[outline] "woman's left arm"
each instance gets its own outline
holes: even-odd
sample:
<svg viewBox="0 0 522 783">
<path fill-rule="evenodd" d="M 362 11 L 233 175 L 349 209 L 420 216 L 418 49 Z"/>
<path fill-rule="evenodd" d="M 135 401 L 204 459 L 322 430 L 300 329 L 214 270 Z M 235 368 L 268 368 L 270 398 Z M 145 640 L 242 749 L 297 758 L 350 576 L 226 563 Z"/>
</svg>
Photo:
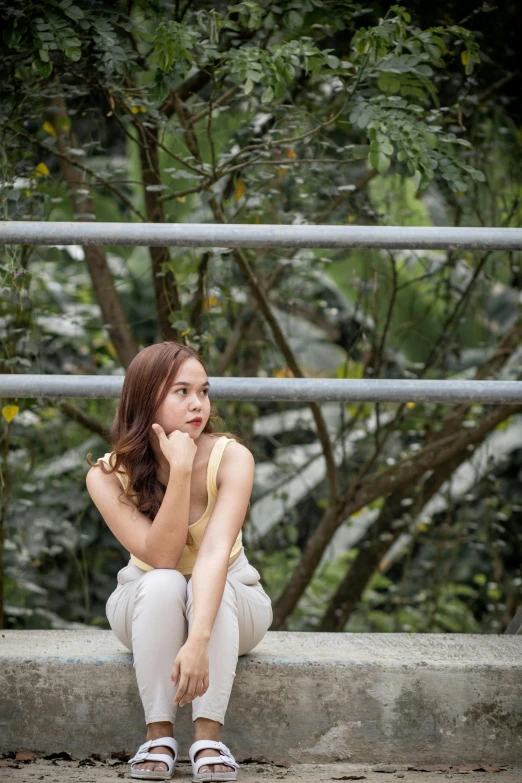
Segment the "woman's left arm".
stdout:
<svg viewBox="0 0 522 783">
<path fill-rule="evenodd" d="M 175 660 L 172 675 L 173 684 L 179 686 L 173 703 L 181 706 L 204 693 L 208 686 L 208 646 L 212 629 L 222 598 L 226 582 L 230 555 L 235 541 L 244 522 L 253 487 L 255 464 L 253 456 L 247 448 L 234 441 L 227 446 L 223 454 L 216 479 L 218 492 L 214 507 L 203 537 L 192 573 L 192 583 L 194 614 L 188 637 Z"/>
<path fill-rule="evenodd" d="M 192 584 L 194 608 L 193 622 L 189 634 L 189 638 L 202 640 L 208 643 L 212 629 L 222 598 L 226 581 L 230 555 L 233 546 L 244 522 L 253 487 L 255 467 L 253 455 L 247 448 L 235 441 L 228 445 L 223 454 L 218 471 L 217 480 L 218 493 L 213 510 L 202 540 L 192 574 Z"/>
</svg>

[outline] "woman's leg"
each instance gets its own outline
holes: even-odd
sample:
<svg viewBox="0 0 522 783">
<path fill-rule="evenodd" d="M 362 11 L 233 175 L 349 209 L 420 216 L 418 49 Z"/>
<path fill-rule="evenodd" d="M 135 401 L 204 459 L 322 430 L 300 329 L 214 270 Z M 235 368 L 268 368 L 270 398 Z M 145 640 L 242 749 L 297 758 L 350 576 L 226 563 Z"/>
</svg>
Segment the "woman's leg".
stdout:
<svg viewBox="0 0 522 783">
<path fill-rule="evenodd" d="M 185 611 L 187 584 L 185 577 L 179 572 L 172 569 L 156 569 L 143 573 L 133 565 L 138 576 L 125 584 L 120 584 L 107 603 L 107 616 L 112 629 L 118 638 L 133 654 L 138 687 L 148 729 L 146 740 L 153 739 L 163 736 L 172 736 L 177 707 L 173 702 L 177 688 L 172 686 L 171 674 L 174 661 L 187 636 L 187 624 Z M 137 768 L 166 770 L 166 763 L 149 761 L 133 764 Z M 158 746 L 151 749 L 150 753 L 167 753 L 173 755 L 171 748 Z"/>
<path fill-rule="evenodd" d="M 245 556 L 241 556 L 229 569 L 221 603 L 213 626 L 209 643 L 209 686 L 206 692 L 192 701 L 192 717 L 195 724 L 195 740 L 204 739 L 219 740 L 236 672 L 238 656 L 245 654 L 258 645 L 272 623 L 273 615 L 269 596 L 264 591 L 259 581 L 259 574 L 248 562 Z M 186 608 L 189 632 L 193 618 L 192 578 L 188 583 Z M 207 767 L 201 767 L 200 771 L 227 772 L 233 769 L 226 765 L 213 764 Z M 205 756 L 215 756 L 217 752 L 212 749 L 203 749 L 196 754 L 196 759 Z"/>
</svg>

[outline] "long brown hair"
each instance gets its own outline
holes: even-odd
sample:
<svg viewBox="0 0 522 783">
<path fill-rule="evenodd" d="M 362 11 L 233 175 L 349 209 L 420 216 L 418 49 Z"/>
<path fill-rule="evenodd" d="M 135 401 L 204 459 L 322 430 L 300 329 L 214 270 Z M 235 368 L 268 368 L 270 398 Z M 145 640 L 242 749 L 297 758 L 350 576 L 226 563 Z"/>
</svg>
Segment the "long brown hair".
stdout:
<svg viewBox="0 0 522 783">
<path fill-rule="evenodd" d="M 127 475 L 128 483 L 122 494 L 135 503 L 139 511 L 153 521 L 163 501 L 165 490 L 156 475 L 157 467 L 156 457 L 150 444 L 151 428 L 157 410 L 164 400 L 182 365 L 189 357 L 198 360 L 206 371 L 203 359 L 197 351 L 174 340 L 165 341 L 145 347 L 134 358 L 127 369 L 118 406 L 109 436 L 113 454 L 111 460 L 113 468 L 109 469 L 106 463 L 91 462 L 92 451 L 87 454 L 86 461 L 91 467 L 102 466 L 103 473 L 110 474 L 123 469 Z M 215 432 L 214 422 L 223 422 L 211 404 L 210 417 L 201 433 L 225 435 L 241 443 L 241 439 L 236 434 L 225 432 Z M 193 538 L 188 531 L 187 544 L 191 550 L 195 551 Z"/>
</svg>

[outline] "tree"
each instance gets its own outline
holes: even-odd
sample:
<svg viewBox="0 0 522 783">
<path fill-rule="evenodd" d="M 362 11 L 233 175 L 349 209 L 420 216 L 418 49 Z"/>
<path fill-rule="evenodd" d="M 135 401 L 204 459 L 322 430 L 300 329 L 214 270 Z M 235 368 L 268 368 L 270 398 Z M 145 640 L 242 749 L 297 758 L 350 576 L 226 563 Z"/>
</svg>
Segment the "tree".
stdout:
<svg viewBox="0 0 522 783">
<path fill-rule="evenodd" d="M 379 176 L 392 173 L 420 196 L 432 186 L 453 197 L 484 181 L 462 121 L 464 100 L 441 106 L 439 96 L 451 84 L 471 74 L 481 58 L 473 33 L 458 23 L 417 27 L 405 7 L 394 5 L 378 20 L 368 19 L 369 11 L 356 3 L 331 0 L 296 2 L 177 5 L 162 2 L 104 3 L 26 2 L 23 14 L 1 2 L 6 21 L 2 54 L 2 123 L 5 211 L 7 218 L 94 220 L 108 214 L 115 220 L 157 222 L 195 221 L 239 222 L 338 222 L 348 206 L 369 223 L 383 220 L 368 190 Z M 152 247 L 148 249 L 156 321 L 153 329 L 137 331 L 130 323 L 130 301 L 122 302 L 110 263 L 110 250 L 85 245 L 82 252 L 109 341 L 106 346 L 124 369 L 147 339 L 181 338 L 202 351 L 220 374 L 283 370 L 297 377 L 306 375 L 276 315 L 276 302 L 286 287 L 295 290 L 326 268 L 330 259 L 318 254 L 238 250 L 190 253 Z M 274 627 L 283 628 L 311 579 L 329 540 L 347 516 L 393 489 L 377 529 L 388 527 L 410 481 L 423 479 L 435 464 L 439 480 L 515 409 L 500 405 L 464 433 L 455 434 L 469 409 L 463 405 L 457 416 L 448 415 L 436 435 L 437 457 L 431 444 L 386 471 L 382 469 L 392 427 L 377 427 L 374 450 L 349 476 L 335 464 L 332 442 L 320 405 L 309 403 L 327 468 L 328 503 L 303 549 L 302 558 L 276 604 Z M 19 327 L 20 311 L 13 290 L 4 372 L 21 371 L 35 361 Z M 363 371 L 377 377 L 386 367 L 390 325 L 397 297 L 391 295 L 382 331 L 376 329 Z M 454 328 L 489 260 L 480 255 L 467 291 L 446 289 L 444 331 Z M 17 290 L 30 291 L 32 254 L 20 248 L 5 267 L 17 271 Z M 60 410 L 97 433 L 105 432 L 102 423 L 69 402 Z M 445 366 L 440 333 L 418 376 Z M 392 291 L 417 282 L 391 259 Z M 349 353 L 368 348 L 360 333 L 343 338 Z M 335 604 L 346 603 L 346 582 L 326 615 L 347 619 Z M 454 259 L 450 254 L 436 281 L 452 280 Z M 112 160 L 115 142 L 126 151 L 128 165 Z M 382 547 L 363 566 L 368 579 Z M 392 426 L 406 421 L 405 408 L 400 406 Z M 511 348 L 518 341 L 518 322 L 510 331 Z M 349 421 L 352 428 L 364 412 L 362 407 Z M 462 88 L 469 103 L 474 99 L 467 83 Z"/>
</svg>

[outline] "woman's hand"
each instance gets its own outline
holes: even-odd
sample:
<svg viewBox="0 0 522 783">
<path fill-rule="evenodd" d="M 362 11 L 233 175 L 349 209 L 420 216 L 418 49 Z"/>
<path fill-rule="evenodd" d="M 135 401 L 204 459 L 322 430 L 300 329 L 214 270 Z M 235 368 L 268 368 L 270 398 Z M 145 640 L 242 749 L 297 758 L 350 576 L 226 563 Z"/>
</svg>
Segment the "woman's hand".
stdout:
<svg viewBox="0 0 522 783">
<path fill-rule="evenodd" d="M 183 706 L 194 698 L 203 695 L 209 687 L 209 671 L 208 642 L 201 642 L 188 639 L 179 651 L 174 662 L 171 678 L 174 685 L 178 684 L 177 692 L 173 703 Z"/>
<path fill-rule="evenodd" d="M 152 427 L 158 438 L 161 450 L 171 466 L 175 466 L 177 468 L 185 466 L 191 469 L 197 450 L 197 445 L 189 434 L 175 429 L 167 436 L 162 426 L 153 422 Z"/>
</svg>

